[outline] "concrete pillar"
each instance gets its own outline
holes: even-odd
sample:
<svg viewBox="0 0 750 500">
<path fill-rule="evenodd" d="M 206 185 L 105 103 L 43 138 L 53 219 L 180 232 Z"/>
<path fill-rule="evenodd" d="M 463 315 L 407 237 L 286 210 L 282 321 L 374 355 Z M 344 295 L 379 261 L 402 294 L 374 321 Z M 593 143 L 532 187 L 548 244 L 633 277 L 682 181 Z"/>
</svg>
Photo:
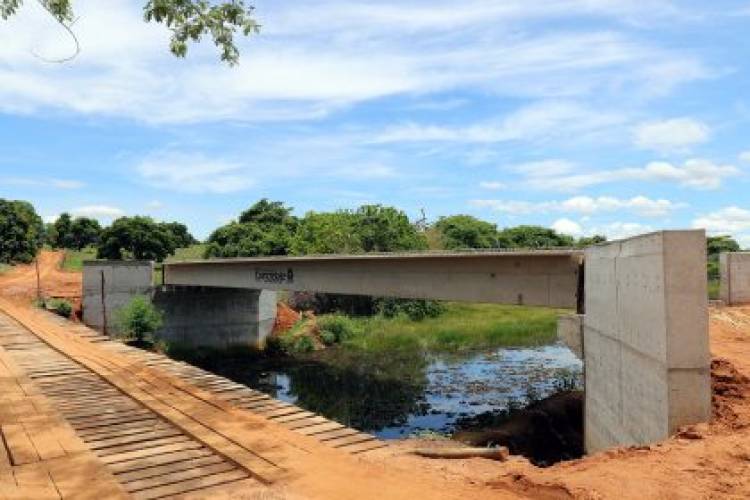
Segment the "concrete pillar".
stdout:
<svg viewBox="0 0 750 500">
<path fill-rule="evenodd" d="M 579 314 L 566 314 L 558 317 L 557 326 L 557 339 L 567 346 L 579 359 L 583 359 L 583 315 Z"/>
<path fill-rule="evenodd" d="M 83 265 L 83 284 L 82 297 L 83 323 L 100 331 L 106 330 L 108 334 L 117 334 L 117 327 L 115 319 L 117 310 L 128 303 L 135 295 L 149 295 L 151 290 L 153 275 L 153 262 L 147 261 L 85 261 Z"/>
<path fill-rule="evenodd" d="M 157 336 L 163 340 L 194 346 L 199 345 L 221 347 L 240 344 L 256 346 L 262 346 L 267 336 L 271 333 L 276 317 L 276 292 L 264 290 L 220 288 L 216 287 L 199 287 L 167 286 L 155 290 L 152 301 L 164 313 L 164 324 Z"/>
<path fill-rule="evenodd" d="M 719 257 L 720 275 L 720 299 L 727 305 L 745 304 L 750 303 L 750 252 L 730 252 L 728 253 L 721 253 Z"/>
<path fill-rule="evenodd" d="M 711 414 L 705 233 L 700 231 L 663 231 L 587 248 L 585 255 L 586 314 L 584 318 L 585 396 L 585 446 L 588 453 L 614 446 L 644 444 L 665 439 L 683 425 L 708 421 Z"/>
</svg>

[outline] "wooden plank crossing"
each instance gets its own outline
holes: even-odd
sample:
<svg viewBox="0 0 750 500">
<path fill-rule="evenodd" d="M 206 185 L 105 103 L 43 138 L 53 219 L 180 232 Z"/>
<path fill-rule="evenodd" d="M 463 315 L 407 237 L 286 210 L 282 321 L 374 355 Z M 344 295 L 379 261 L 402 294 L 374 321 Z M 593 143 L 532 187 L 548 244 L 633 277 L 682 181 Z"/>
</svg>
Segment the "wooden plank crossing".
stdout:
<svg viewBox="0 0 750 500">
<path fill-rule="evenodd" d="M 241 484 L 245 487 L 258 483 L 249 476 L 248 472 L 204 445 L 115 388 L 101 378 L 52 348 L 5 316 L 0 314 L 0 348 L 8 352 L 18 366 L 64 418 L 128 493 L 138 499 L 161 498 L 192 493 L 222 485 L 230 487 Z M 63 446 L 43 432 L 29 432 L 28 424 L 5 424 L 1 429 L 15 464 L 22 465 L 65 455 Z"/>
<path fill-rule="evenodd" d="M 385 447 L 387 443 L 369 434 L 345 426 L 291 404 L 280 401 L 264 393 L 186 363 L 174 360 L 160 354 L 146 351 L 111 340 L 106 336 L 81 324 L 72 324 L 61 318 L 51 315 L 52 320 L 67 327 L 70 331 L 89 340 L 98 339 L 100 346 L 167 372 L 211 393 L 216 397 L 251 412 L 264 417 L 301 434 L 315 438 L 327 445 L 355 455 L 361 454 Z M 345 431 L 336 435 L 327 433 L 334 430 Z"/>
</svg>

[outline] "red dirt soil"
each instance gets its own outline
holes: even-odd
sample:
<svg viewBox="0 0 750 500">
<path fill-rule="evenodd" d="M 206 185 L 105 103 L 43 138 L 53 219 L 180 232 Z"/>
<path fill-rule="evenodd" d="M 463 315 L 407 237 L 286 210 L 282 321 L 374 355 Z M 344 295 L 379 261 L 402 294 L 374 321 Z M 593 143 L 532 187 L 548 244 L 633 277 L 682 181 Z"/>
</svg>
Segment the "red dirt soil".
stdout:
<svg viewBox="0 0 750 500">
<path fill-rule="evenodd" d="M 530 498 L 551 499 L 572 498 L 595 499 L 607 498 L 628 499 L 659 498 L 750 498 L 750 352 L 750 307 L 710 308 L 710 339 L 713 358 L 712 371 L 714 417 L 710 423 L 687 428 L 668 440 L 648 446 L 614 449 L 543 469 L 534 466 L 522 457 L 511 457 L 506 463 L 482 459 L 452 460 L 434 460 L 417 457 L 407 452 L 417 446 L 456 446 L 455 442 L 404 440 L 360 459 L 361 467 L 389 470 L 401 479 L 405 473 L 412 475 L 416 484 L 432 479 L 434 485 L 444 482 L 454 494 L 464 488 L 464 498 Z M 80 296 L 81 274 L 58 271 L 62 256 L 59 252 L 44 252 L 40 260 L 42 287 L 46 296 L 75 297 Z M 33 265 L 16 267 L 0 276 L 0 294 L 28 304 L 35 295 L 36 274 Z M 284 324 L 294 319 L 288 311 L 282 311 Z M 425 498 L 439 498 L 425 491 Z"/>
<path fill-rule="evenodd" d="M 278 335 L 288 331 L 300 320 L 302 316 L 299 312 L 295 311 L 284 302 L 277 302 L 277 314 L 273 330 L 273 335 Z"/>
</svg>

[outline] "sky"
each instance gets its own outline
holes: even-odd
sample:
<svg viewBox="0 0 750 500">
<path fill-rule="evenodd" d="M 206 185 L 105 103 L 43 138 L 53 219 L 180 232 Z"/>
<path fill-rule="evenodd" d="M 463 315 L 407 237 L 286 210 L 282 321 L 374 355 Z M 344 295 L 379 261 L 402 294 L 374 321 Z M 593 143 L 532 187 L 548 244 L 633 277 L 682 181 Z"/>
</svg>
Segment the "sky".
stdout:
<svg viewBox="0 0 750 500">
<path fill-rule="evenodd" d="M 423 209 L 429 221 L 451 214 L 470 214 L 503 227 L 538 223 L 575 236 L 604 234 L 612 239 L 667 228 L 705 228 L 711 234 L 732 234 L 747 248 L 750 240 L 750 1 L 529 0 L 379 0 L 255 1 L 261 34 L 238 40 L 242 58 L 236 68 L 222 64 L 210 40 L 190 47 L 187 59 L 177 59 L 168 52 L 169 32 L 162 26 L 142 22 L 143 0 L 74 0 L 81 53 L 70 63 L 44 62 L 73 52 L 72 40 L 35 3 L 28 0 L 15 18 L 0 22 L 0 197 L 31 201 L 48 222 L 64 211 L 108 221 L 123 215 L 149 215 L 159 220 L 181 220 L 201 239 L 262 197 L 285 201 L 299 214 L 377 203 L 398 206 L 416 220 Z"/>
</svg>

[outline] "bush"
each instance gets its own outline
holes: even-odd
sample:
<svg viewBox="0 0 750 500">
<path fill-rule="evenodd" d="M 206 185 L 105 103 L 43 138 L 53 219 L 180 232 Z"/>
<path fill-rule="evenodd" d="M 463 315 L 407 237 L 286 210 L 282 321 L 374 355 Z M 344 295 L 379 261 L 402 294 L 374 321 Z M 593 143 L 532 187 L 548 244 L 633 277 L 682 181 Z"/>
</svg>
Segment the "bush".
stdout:
<svg viewBox="0 0 750 500">
<path fill-rule="evenodd" d="M 44 224 L 30 203 L 22 201 L 11 201 L 0 198 L 0 263 L 12 264 L 17 263 L 31 263 L 44 239 Z"/>
<path fill-rule="evenodd" d="M 328 316 L 319 317 L 317 322 L 322 341 L 328 345 L 341 342 L 353 337 L 362 332 L 357 323 L 349 317 L 342 315 L 332 315 Z"/>
<path fill-rule="evenodd" d="M 144 296 L 139 295 L 135 297 L 125 306 L 116 311 L 116 320 L 117 326 L 121 334 L 126 337 L 132 338 L 139 342 L 144 342 L 152 340 L 152 335 L 163 325 L 163 314 Z"/>
<path fill-rule="evenodd" d="M 293 352 L 300 353 L 304 353 L 311 352 L 315 349 L 315 345 L 312 339 L 309 336 L 303 335 L 296 338 L 293 343 L 291 347 Z"/>
<path fill-rule="evenodd" d="M 410 300 L 391 298 L 382 298 L 377 300 L 376 304 L 377 312 L 387 318 L 392 318 L 403 314 L 413 321 L 421 321 L 427 318 L 434 318 L 440 316 L 445 310 L 443 304 L 437 301 L 416 299 Z"/>
<path fill-rule="evenodd" d="M 57 314 L 65 318 L 70 318 L 73 310 L 72 305 L 68 301 L 55 299 L 49 302 L 49 307 Z"/>
</svg>

